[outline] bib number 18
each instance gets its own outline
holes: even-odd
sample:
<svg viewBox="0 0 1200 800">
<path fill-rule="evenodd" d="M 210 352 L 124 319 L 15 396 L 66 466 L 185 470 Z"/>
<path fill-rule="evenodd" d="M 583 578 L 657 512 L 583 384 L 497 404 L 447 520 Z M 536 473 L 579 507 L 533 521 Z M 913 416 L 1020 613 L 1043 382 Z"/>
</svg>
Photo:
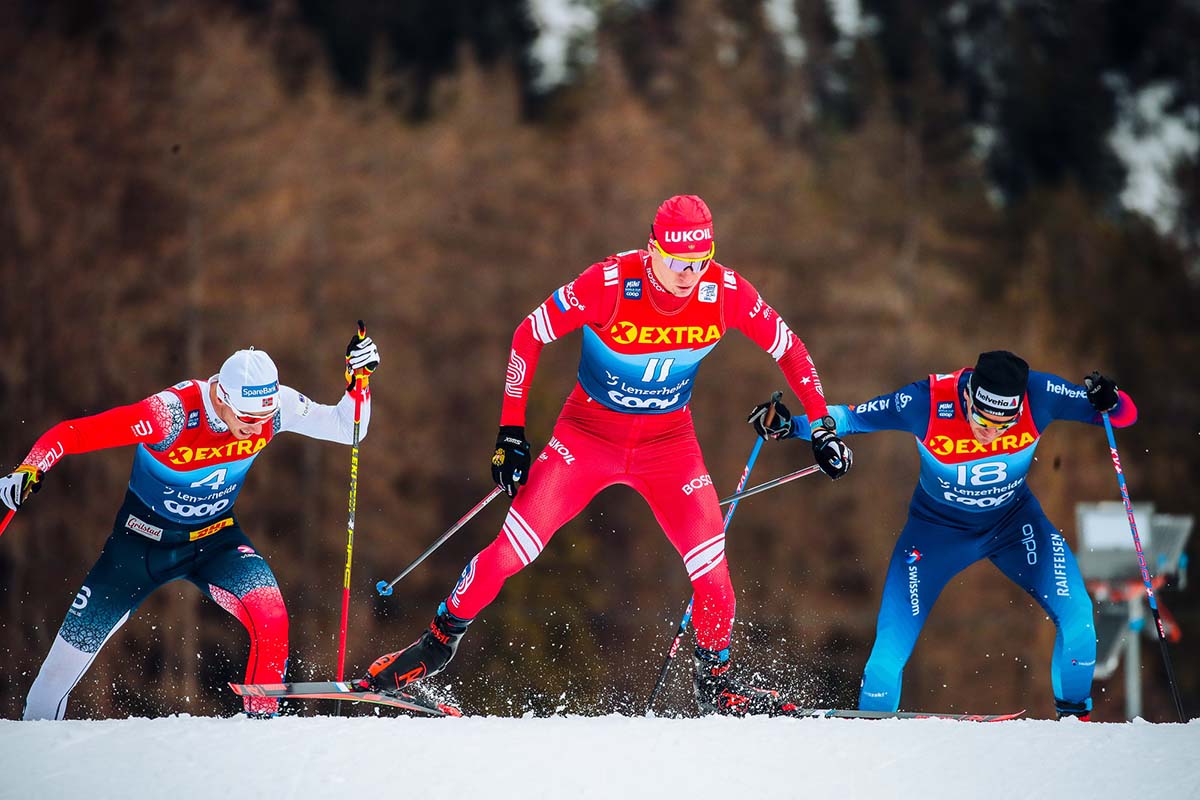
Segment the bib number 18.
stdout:
<svg viewBox="0 0 1200 800">
<path fill-rule="evenodd" d="M 985 462 L 970 465 L 962 464 L 958 466 L 957 483 L 963 486 L 985 486 L 1000 483 L 1007 479 L 1007 465 L 1003 462 Z"/>
</svg>

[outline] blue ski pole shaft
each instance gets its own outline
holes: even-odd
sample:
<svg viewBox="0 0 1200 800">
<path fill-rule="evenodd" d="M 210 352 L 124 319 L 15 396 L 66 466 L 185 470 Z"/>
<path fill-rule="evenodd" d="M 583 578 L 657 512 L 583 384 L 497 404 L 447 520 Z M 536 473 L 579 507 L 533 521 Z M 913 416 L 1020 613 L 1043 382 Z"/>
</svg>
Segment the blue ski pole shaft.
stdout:
<svg viewBox="0 0 1200 800">
<path fill-rule="evenodd" d="M 664 683 L 670 667 L 689 624 L 694 606 L 694 594 L 688 604 L 663 664 L 657 681 L 648 700 L 646 713 L 650 714 L 654 702 Z M 764 440 L 759 436 L 756 440 L 738 483 L 736 492 L 741 492 L 744 488 L 763 444 Z M 723 533 L 727 532 L 730 522 L 739 501 L 734 500 L 727 511 L 723 521 Z M 772 407 L 767 418 L 768 425 L 775 414 L 773 404 L 780 400 L 782 393 L 777 391 L 771 396 Z"/>
<path fill-rule="evenodd" d="M 1102 412 L 1102 418 L 1107 437 L 1111 455 L 1135 548 L 1146 593 L 1155 623 L 1169 685 L 1180 722 L 1187 722 L 1167 646 L 1167 637 L 1158 607 L 1152 581 L 1138 531 L 1135 517 L 1108 412 Z"/>
</svg>

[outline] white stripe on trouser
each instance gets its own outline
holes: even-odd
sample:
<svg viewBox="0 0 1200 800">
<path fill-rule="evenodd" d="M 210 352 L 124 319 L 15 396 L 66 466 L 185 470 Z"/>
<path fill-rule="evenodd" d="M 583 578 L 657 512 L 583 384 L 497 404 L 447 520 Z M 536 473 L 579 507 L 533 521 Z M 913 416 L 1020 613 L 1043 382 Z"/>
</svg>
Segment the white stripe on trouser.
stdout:
<svg viewBox="0 0 1200 800">
<path fill-rule="evenodd" d="M 685 566 L 690 580 L 694 581 L 706 574 L 720 564 L 724 557 L 725 545 L 725 534 L 721 533 L 698 545 L 688 552 L 684 557 Z"/>
<path fill-rule="evenodd" d="M 89 668 L 99 652 L 116 631 L 129 619 L 130 613 L 126 613 L 109 632 L 104 641 L 94 654 L 77 649 L 58 634 L 28 693 L 22 719 L 27 720 L 64 719 L 69 695 Z"/>
<path fill-rule="evenodd" d="M 543 545 L 529 524 L 511 507 L 505 520 L 503 530 L 507 537 L 510 544 L 524 565 L 528 566 L 542 551 Z"/>
</svg>

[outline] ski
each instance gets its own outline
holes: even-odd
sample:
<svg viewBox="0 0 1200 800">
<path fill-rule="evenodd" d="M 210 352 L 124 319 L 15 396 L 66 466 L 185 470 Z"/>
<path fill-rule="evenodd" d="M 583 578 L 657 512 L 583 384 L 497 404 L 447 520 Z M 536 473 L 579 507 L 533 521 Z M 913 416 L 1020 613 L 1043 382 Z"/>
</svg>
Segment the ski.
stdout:
<svg viewBox="0 0 1200 800">
<path fill-rule="evenodd" d="M 460 717 L 463 713 L 457 708 L 447 704 L 434 702 L 402 692 L 377 692 L 363 689 L 350 682 L 322 681 L 318 682 L 300 682 L 276 684 L 228 684 L 234 693 L 242 696 L 342 700 L 375 704 L 438 717 Z"/>
<path fill-rule="evenodd" d="M 990 714 L 969 714 L 909 711 L 893 712 L 850 710 L 844 709 L 792 708 L 783 715 L 788 716 L 815 718 L 901 719 L 942 719 L 978 722 L 998 722 L 1016 719 L 1024 714 L 1024 710 L 1010 713 Z"/>
</svg>

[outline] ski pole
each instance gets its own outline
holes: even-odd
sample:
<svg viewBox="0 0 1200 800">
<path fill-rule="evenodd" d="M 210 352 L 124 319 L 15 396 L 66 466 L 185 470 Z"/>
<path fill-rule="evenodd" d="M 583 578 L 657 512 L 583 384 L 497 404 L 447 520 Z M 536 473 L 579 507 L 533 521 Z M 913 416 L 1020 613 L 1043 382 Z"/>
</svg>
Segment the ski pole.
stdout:
<svg viewBox="0 0 1200 800">
<path fill-rule="evenodd" d="M 363 390 L 367 387 L 369 376 L 361 370 L 354 370 L 353 377 L 355 383 L 354 408 L 354 415 L 348 507 L 348 518 L 346 556 L 344 575 L 337 664 L 337 678 L 339 682 L 343 680 L 347 638 L 351 570 L 356 511 L 361 411 Z M 366 337 L 365 322 L 358 320 L 358 338 L 360 342 Z"/>
<path fill-rule="evenodd" d="M 689 601 L 665 659 L 658 678 L 647 703 L 646 715 L 650 715 L 655 700 L 665 682 L 670 666 L 676 655 L 680 644 L 690 622 L 694 603 L 694 593 Z M 756 437 L 756 441 L 737 485 L 737 492 L 741 491 L 745 485 L 764 441 L 761 437 Z M 776 391 L 771 398 L 771 406 L 766 419 L 767 425 L 771 422 L 775 413 L 774 405 L 782 398 L 782 392 Z M 723 534 L 727 531 L 730 522 L 737 505 L 736 500 L 728 510 L 723 522 Z"/>
<path fill-rule="evenodd" d="M 392 594 L 394 585 L 421 563 L 504 490 L 499 486 L 497 486 L 429 547 L 415 560 L 410 564 L 394 579 L 389 583 L 381 580 L 375 585 L 380 596 L 388 596 Z"/>
<path fill-rule="evenodd" d="M 735 505 L 742 499 L 768 490 L 814 473 L 820 470 L 820 465 L 812 465 L 764 483 L 747 490 L 735 493 L 728 497 L 721 500 L 719 505 L 723 506 L 731 503 Z"/>
<path fill-rule="evenodd" d="M 2 535 L 4 531 L 15 514 L 16 510 L 12 509 L 7 513 L 2 521 L 0 521 L 0 535 Z"/>
<path fill-rule="evenodd" d="M 1119 456 L 1112 426 L 1108 412 L 1101 413 L 1110 449 L 1110 453 L 1117 478 L 1135 548 L 1146 593 L 1156 626 L 1160 647 L 1174 704 L 1181 724 L 1187 722 L 1167 646 L 1167 638 L 1158 607 L 1146 559 L 1137 529 L 1136 521 Z"/>
</svg>

